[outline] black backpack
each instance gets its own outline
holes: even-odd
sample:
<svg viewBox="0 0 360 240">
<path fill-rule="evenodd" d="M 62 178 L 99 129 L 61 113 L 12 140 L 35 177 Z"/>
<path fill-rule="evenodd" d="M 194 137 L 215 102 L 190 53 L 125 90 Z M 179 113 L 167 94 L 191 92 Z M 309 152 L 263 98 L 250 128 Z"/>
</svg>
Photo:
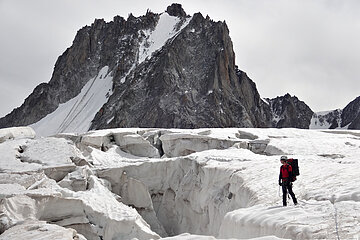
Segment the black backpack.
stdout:
<svg viewBox="0 0 360 240">
<path fill-rule="evenodd" d="M 292 170 L 292 176 L 290 177 L 290 181 L 293 182 L 296 180 L 296 176 L 299 176 L 300 174 L 299 172 L 298 159 L 291 159 L 293 158 L 289 159 L 288 158 L 287 162 L 290 166 L 291 164 Z"/>
</svg>

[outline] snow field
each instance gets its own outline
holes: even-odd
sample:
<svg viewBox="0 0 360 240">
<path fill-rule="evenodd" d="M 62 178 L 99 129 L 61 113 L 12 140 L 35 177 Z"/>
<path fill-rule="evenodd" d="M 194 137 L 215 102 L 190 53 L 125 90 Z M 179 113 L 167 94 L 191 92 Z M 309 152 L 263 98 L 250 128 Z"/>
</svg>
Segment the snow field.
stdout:
<svg viewBox="0 0 360 240">
<path fill-rule="evenodd" d="M 11 230 L 13 224 L 28 218 L 74 229 L 88 239 L 94 239 L 97 235 L 107 239 L 116 238 L 127 239 L 131 236 L 139 239 L 158 238 L 170 235 L 169 239 L 241 239 L 245 238 L 274 239 L 356 239 L 360 233 L 359 213 L 360 185 L 358 179 L 360 144 L 360 131 L 330 131 L 290 129 L 235 129 L 116 129 L 96 131 L 77 135 L 64 133 L 56 138 L 24 139 L 8 140 L 0 144 L 0 151 L 5 158 L 1 160 L 0 189 L 1 205 L 0 229 Z M 299 159 L 300 175 L 292 188 L 300 203 L 297 207 L 290 200 L 287 208 L 282 206 L 282 197 L 277 183 L 280 165 L 279 159 L 282 154 Z M 48 176 L 55 179 L 59 170 L 63 178 L 49 181 Z M 160 158 L 152 154 L 161 149 L 164 155 Z M 157 141 L 163 141 L 163 146 L 156 145 Z M 49 169 L 53 172 L 46 171 L 39 173 L 42 169 Z M 19 146 L 23 146 L 23 152 L 19 152 Z M 23 202 L 29 202 L 24 209 Z"/>
</svg>

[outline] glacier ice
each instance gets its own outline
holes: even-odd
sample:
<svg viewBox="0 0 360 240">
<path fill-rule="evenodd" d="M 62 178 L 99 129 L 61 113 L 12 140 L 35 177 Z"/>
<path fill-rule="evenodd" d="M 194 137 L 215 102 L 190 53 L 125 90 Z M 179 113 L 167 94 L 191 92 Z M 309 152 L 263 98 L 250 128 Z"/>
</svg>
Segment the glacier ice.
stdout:
<svg viewBox="0 0 360 240">
<path fill-rule="evenodd" d="M 0 129 L 0 143 L 4 142 L 9 139 L 31 138 L 35 138 L 36 135 L 34 130 L 30 127 L 13 127 L 15 128 L 10 128 Z"/>
<path fill-rule="evenodd" d="M 52 137 L 36 138 L 31 128 L 21 129 L 2 129 L 1 133 L 6 136 L 0 146 L 0 239 L 25 239 L 31 236 L 59 239 L 209 239 L 284 239 L 335 238 L 346 239 L 359 237 L 360 232 L 359 211 L 360 189 L 358 173 L 354 169 L 359 169 L 360 142 L 359 131 L 279 129 L 114 129 L 93 131 L 80 134 L 60 134 Z M 285 154 L 299 159 L 301 174 L 294 185 L 294 191 L 301 203 L 297 206 L 282 207 L 277 182 L 280 154 Z"/>
</svg>

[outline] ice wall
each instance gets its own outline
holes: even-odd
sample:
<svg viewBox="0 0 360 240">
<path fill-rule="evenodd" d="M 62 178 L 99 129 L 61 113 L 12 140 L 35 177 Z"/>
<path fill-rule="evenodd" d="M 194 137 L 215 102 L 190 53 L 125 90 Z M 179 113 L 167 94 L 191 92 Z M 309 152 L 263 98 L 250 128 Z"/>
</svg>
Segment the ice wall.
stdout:
<svg viewBox="0 0 360 240">
<path fill-rule="evenodd" d="M 11 128 L 8 128 L 0 129 L 0 143 L 4 142 L 7 140 L 13 139 L 30 138 L 35 138 L 36 135 L 34 130 L 30 127 L 15 127 Z"/>
</svg>

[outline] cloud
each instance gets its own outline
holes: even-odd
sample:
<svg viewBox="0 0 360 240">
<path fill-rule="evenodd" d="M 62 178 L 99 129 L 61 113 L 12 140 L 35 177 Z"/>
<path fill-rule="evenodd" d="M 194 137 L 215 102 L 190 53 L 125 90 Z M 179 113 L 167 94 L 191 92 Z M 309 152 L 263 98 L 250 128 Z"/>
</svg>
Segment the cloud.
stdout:
<svg viewBox="0 0 360 240">
<path fill-rule="evenodd" d="M 358 84 L 356 70 L 360 62 L 359 47 L 356 43 L 360 41 L 359 16 L 355 14 L 354 9 L 360 5 L 356 2 L 347 2 L 343 4 L 339 1 L 267 1 L 263 4 L 253 5 L 254 8 L 248 8 L 244 11 L 239 13 L 238 22 L 238 27 L 231 25 L 233 40 L 239 66 L 249 74 L 257 84 L 258 89 L 263 97 L 273 97 L 287 93 L 296 95 L 303 100 L 315 111 L 342 108 L 357 96 L 359 96 L 359 91 L 355 88 Z"/>
</svg>

